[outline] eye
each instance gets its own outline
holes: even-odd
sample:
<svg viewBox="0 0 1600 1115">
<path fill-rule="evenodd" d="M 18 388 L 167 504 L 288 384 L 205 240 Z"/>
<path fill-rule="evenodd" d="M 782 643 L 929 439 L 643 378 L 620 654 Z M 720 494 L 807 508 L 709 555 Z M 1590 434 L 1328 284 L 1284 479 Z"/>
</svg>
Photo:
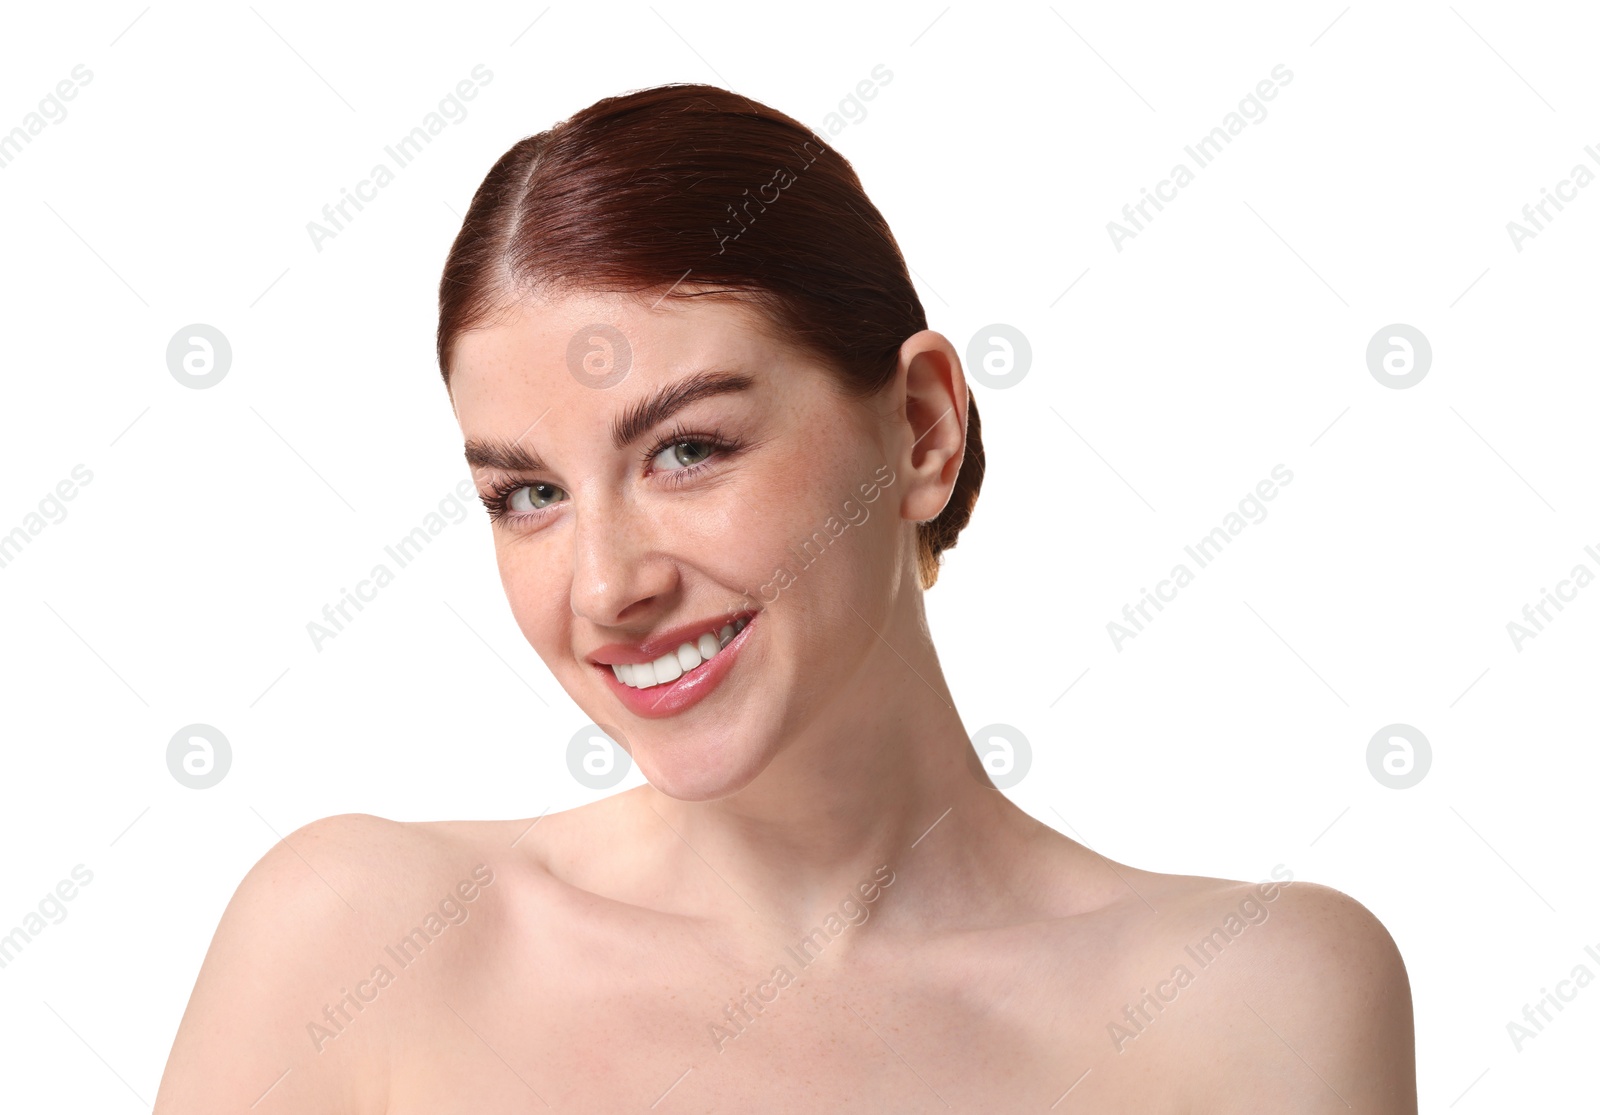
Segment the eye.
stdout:
<svg viewBox="0 0 1600 1115">
<path fill-rule="evenodd" d="M 654 468 L 664 471 L 674 471 L 701 463 L 715 451 L 715 447 L 708 442 L 695 440 L 680 440 L 664 447 L 652 457 L 651 463 Z"/>
<path fill-rule="evenodd" d="M 536 483 L 515 488 L 509 495 L 507 502 L 508 509 L 514 512 L 525 513 L 544 509 L 555 502 L 568 497 L 563 489 L 547 483 Z"/>
</svg>

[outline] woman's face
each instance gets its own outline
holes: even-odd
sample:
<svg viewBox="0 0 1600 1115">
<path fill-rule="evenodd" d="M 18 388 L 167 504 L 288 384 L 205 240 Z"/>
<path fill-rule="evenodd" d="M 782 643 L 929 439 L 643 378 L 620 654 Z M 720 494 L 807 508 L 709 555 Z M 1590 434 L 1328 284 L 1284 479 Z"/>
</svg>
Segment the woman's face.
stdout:
<svg viewBox="0 0 1600 1115">
<path fill-rule="evenodd" d="M 453 354 L 451 392 L 480 495 L 491 501 L 498 568 L 519 628 L 572 698 L 594 722 L 614 729 L 653 786 L 684 801 L 716 799 L 746 786 L 799 732 L 845 735 L 873 694 L 859 669 L 913 570 L 914 526 L 901 518 L 900 436 L 882 405 L 845 398 L 817 358 L 774 339 L 755 310 L 724 299 L 642 301 L 616 294 L 576 294 L 524 302 L 500 323 L 461 335 Z"/>
</svg>

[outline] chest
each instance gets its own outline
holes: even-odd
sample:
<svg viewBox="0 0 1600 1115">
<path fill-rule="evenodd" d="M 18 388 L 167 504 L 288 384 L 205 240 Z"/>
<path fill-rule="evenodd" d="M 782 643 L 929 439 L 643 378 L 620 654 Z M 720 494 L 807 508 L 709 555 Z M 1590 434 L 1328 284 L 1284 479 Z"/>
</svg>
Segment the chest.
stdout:
<svg viewBox="0 0 1600 1115">
<path fill-rule="evenodd" d="M 1159 1035 L 1118 1051 L 1109 1034 L 1112 977 L 1059 961 L 1042 943 L 1015 940 L 841 953 L 776 941 L 733 949 L 693 934 L 656 931 L 632 939 L 626 949 L 606 933 L 556 937 L 518 954 L 500 956 L 431 1005 L 420 998 L 394 1071 L 389 1115 L 458 1110 L 493 1112 L 652 1110 L 657 1112 L 1051 1110 L 1160 1112 L 1178 1110 Z"/>
</svg>

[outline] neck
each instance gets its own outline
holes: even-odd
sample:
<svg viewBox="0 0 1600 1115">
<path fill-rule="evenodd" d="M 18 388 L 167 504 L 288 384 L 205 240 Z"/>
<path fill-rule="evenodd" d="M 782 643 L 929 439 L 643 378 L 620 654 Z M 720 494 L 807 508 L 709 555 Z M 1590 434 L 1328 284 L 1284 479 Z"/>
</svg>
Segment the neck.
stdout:
<svg viewBox="0 0 1600 1115">
<path fill-rule="evenodd" d="M 851 690 L 834 694 L 823 713 L 813 718 L 747 787 L 717 800 L 686 803 L 644 786 L 640 798 L 673 833 L 673 862 L 698 875 L 712 868 L 729 896 L 722 908 L 736 921 L 753 917 L 774 927 L 804 926 L 838 907 L 885 866 L 895 881 L 871 910 L 872 933 L 898 922 L 925 926 L 972 913 L 973 905 L 1002 900 L 1015 886 L 1001 867 L 1022 862 L 1022 845 L 1047 830 L 1012 804 L 984 778 L 944 679 L 917 599 L 914 612 L 880 630 Z"/>
</svg>

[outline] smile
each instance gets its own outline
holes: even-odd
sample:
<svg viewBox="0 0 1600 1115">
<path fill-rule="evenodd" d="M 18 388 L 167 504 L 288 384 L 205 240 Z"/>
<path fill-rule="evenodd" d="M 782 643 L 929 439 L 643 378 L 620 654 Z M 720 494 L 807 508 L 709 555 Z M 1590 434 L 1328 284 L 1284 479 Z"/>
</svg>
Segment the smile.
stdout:
<svg viewBox="0 0 1600 1115">
<path fill-rule="evenodd" d="M 676 648 L 651 661 L 633 664 L 615 663 L 610 666 L 618 680 L 635 689 L 645 689 L 674 682 L 684 675 L 689 674 L 714 658 L 748 623 L 747 617 L 742 617 L 730 624 L 725 624 L 719 630 L 702 633 L 697 639 L 680 643 Z"/>
<path fill-rule="evenodd" d="M 750 638 L 759 612 L 748 612 L 730 620 L 724 616 L 694 622 L 666 630 L 638 644 L 608 644 L 585 657 L 616 698 L 627 710 L 640 717 L 654 719 L 678 715 L 706 698 L 734 668 L 742 650 Z"/>
</svg>

